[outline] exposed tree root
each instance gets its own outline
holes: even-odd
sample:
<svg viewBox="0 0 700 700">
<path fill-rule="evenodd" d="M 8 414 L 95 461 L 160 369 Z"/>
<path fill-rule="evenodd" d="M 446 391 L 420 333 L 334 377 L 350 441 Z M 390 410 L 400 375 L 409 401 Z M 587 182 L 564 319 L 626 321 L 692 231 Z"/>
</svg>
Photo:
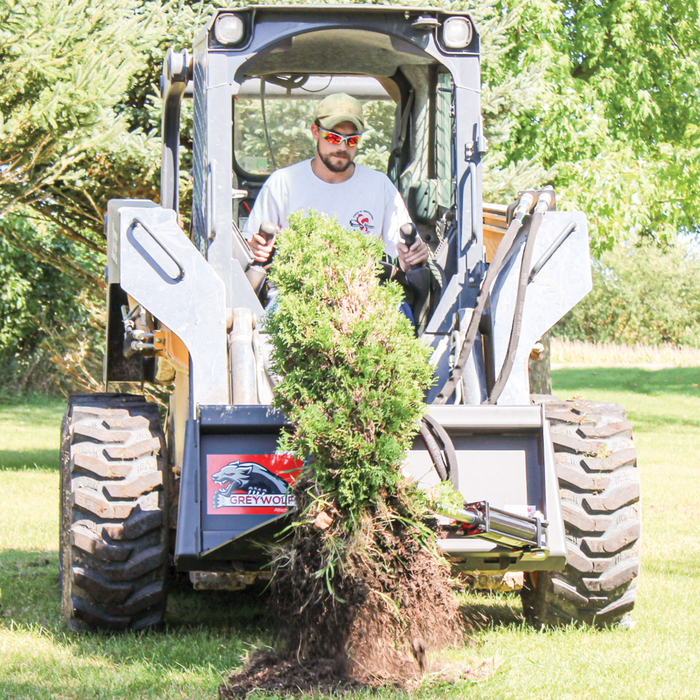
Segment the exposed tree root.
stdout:
<svg viewBox="0 0 700 700">
<path fill-rule="evenodd" d="M 402 495 L 383 496 L 351 536 L 346 534 L 339 514 L 329 503 L 313 502 L 301 492 L 299 498 L 306 507 L 305 523 L 296 525 L 293 539 L 278 556 L 271 597 L 281 628 L 285 651 L 279 657 L 260 653 L 242 673 L 230 677 L 221 692 L 223 698 L 242 697 L 241 692 L 255 688 L 292 693 L 304 688 L 347 690 L 362 685 L 416 685 L 426 669 L 428 654 L 463 640 L 462 620 L 455 601 L 449 567 L 433 547 L 431 535 L 413 524 Z M 327 523 L 329 517 L 332 523 L 323 529 L 317 522 Z"/>
</svg>

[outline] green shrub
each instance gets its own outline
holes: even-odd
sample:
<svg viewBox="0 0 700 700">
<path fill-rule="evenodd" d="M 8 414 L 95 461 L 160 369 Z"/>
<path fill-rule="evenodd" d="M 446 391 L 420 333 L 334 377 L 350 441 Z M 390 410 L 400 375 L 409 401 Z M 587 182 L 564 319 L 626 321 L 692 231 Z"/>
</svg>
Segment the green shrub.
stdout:
<svg viewBox="0 0 700 700">
<path fill-rule="evenodd" d="M 290 216 L 290 227 L 280 234 L 271 279 L 279 291 L 278 301 L 266 324 L 274 345 L 273 361 L 275 370 L 283 379 L 275 390 L 276 403 L 294 423 L 295 433 L 285 438 L 284 447 L 311 461 L 314 477 L 323 492 L 337 498 L 339 506 L 353 515 L 373 501 L 381 488 L 393 489 L 401 477 L 399 468 L 425 410 L 424 395 L 433 380 L 433 371 L 427 362 L 431 349 L 415 337 L 411 324 L 399 309 L 403 293 L 395 282 L 380 287 L 375 276 L 384 249 L 381 239 L 345 229 L 330 219 L 313 211 L 308 217 Z"/>
<path fill-rule="evenodd" d="M 21 391 L 42 391 L 71 390 L 76 384 L 70 374 L 87 361 L 93 374 L 98 374 L 101 358 L 102 331 L 98 308 L 93 300 L 94 288 L 70 270 L 60 270 L 61 259 L 69 259 L 87 269 L 95 270 L 97 264 L 79 250 L 78 246 L 48 227 L 16 214 L 7 214 L 0 219 L 0 380 L 5 387 Z M 41 245 L 42 255 L 37 257 L 37 243 Z"/>
<path fill-rule="evenodd" d="M 412 640 L 422 639 L 426 648 L 435 649 L 462 639 L 461 620 L 452 590 L 449 568 L 435 545 L 430 528 L 435 524 L 416 485 L 404 479 L 400 470 L 426 408 L 423 398 L 433 379 L 429 347 L 415 337 L 412 326 L 399 310 L 403 292 L 394 282 L 381 287 L 376 276 L 384 245 L 377 238 L 342 228 L 335 221 L 312 211 L 308 217 L 293 215 L 290 226 L 280 234 L 271 278 L 280 295 L 265 324 L 272 337 L 274 370 L 283 378 L 275 388 L 275 402 L 292 422 L 292 432 L 281 439 L 280 447 L 303 459 L 305 466 L 294 486 L 296 510 L 289 538 L 279 543 L 274 552 L 272 591 L 276 615 L 286 636 L 288 658 L 297 663 L 323 657 L 344 660 L 336 667 L 365 682 L 388 672 L 400 677 L 412 661 Z M 272 668 L 269 676 L 275 684 L 279 670 Z"/>
<path fill-rule="evenodd" d="M 700 347 L 700 264 L 681 243 L 664 249 L 649 245 L 639 246 L 627 244 L 603 254 L 600 260 L 593 262 L 593 291 L 555 327 L 554 334 L 574 340 L 655 345 L 662 343 Z"/>
</svg>

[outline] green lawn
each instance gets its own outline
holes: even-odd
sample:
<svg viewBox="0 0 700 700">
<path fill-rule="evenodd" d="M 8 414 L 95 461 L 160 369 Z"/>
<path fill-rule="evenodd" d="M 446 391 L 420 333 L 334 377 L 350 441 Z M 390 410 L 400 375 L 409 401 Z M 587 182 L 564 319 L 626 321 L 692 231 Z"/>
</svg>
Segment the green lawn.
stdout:
<svg viewBox="0 0 700 700">
<path fill-rule="evenodd" d="M 519 599 L 513 596 L 464 595 L 471 617 L 483 623 L 469 645 L 447 654 L 447 661 L 473 664 L 498 655 L 502 663 L 491 679 L 476 683 L 429 685 L 412 696 L 419 698 L 697 698 L 700 685 L 700 532 L 696 513 L 700 510 L 700 368 L 679 368 L 655 371 L 594 368 L 557 370 L 554 374 L 554 390 L 561 397 L 579 396 L 616 401 L 626 406 L 634 426 L 641 471 L 645 514 L 643 568 L 634 629 L 627 631 L 597 631 L 577 629 L 538 632 L 522 621 Z M 100 698 L 214 699 L 223 672 L 239 666 L 250 648 L 272 642 L 275 622 L 266 616 L 264 595 L 252 593 L 194 593 L 182 579 L 173 582 L 166 631 L 135 635 L 69 635 L 61 621 L 57 567 L 58 491 L 57 453 L 62 401 L 44 400 L 0 406 L 0 699 L 32 698 L 90 700 Z M 406 696 L 388 691 L 378 695 L 382 698 Z"/>
</svg>

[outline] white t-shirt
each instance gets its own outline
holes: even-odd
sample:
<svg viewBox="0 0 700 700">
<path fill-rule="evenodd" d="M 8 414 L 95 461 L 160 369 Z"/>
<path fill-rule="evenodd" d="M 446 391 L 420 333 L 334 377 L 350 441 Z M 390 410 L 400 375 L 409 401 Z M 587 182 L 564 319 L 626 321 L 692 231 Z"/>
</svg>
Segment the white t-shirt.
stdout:
<svg viewBox="0 0 700 700">
<path fill-rule="evenodd" d="M 288 225 L 288 215 L 299 210 L 307 211 L 311 209 L 337 218 L 340 225 L 374 235 L 383 239 L 385 252 L 392 258 L 398 257 L 397 244 L 400 240 L 399 228 L 411 220 L 400 193 L 385 174 L 357 164 L 351 177 L 342 183 L 327 183 L 313 173 L 310 159 L 276 171 L 267 179 L 256 200 L 245 228 L 245 235 L 249 240 L 265 220 L 284 228 Z"/>
</svg>

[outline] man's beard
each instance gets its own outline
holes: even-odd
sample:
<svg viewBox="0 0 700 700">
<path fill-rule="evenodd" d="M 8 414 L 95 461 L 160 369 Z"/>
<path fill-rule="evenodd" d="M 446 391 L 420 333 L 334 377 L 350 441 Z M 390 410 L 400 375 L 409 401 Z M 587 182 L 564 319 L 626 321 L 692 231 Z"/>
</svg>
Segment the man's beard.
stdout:
<svg viewBox="0 0 700 700">
<path fill-rule="evenodd" d="M 330 154 L 329 156 L 325 156 L 320 152 L 320 148 L 317 148 L 317 153 L 320 159 L 329 170 L 336 173 L 341 173 L 347 171 L 353 163 L 353 160 L 345 153 L 341 152 Z M 345 158 L 344 164 L 342 161 L 338 164 L 333 163 L 330 159 L 333 156 Z"/>
</svg>

